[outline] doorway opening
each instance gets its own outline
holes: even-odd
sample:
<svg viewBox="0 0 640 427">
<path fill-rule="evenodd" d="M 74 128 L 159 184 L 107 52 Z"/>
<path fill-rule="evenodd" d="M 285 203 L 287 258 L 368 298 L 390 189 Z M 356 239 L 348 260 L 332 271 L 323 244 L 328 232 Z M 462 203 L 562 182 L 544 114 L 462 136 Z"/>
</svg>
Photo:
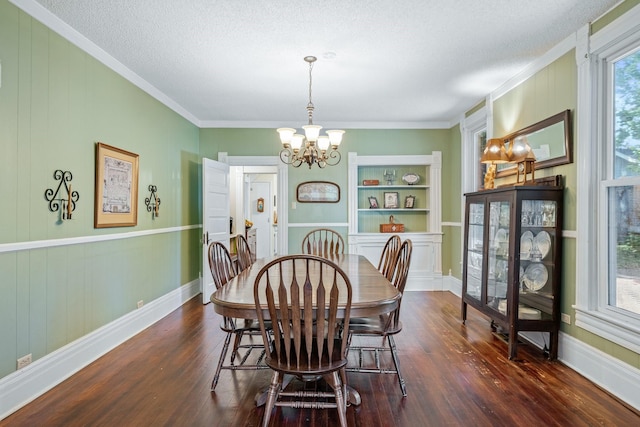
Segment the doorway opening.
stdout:
<svg viewBox="0 0 640 427">
<path fill-rule="evenodd" d="M 276 156 L 229 156 L 225 153 L 218 153 L 218 160 L 230 165 L 230 215 L 233 219 L 233 224 L 230 229 L 231 236 L 247 232 L 245 225 L 245 219 L 253 224 L 250 230 L 255 233 L 256 241 L 256 258 L 267 256 L 288 254 L 288 213 L 287 209 L 288 201 L 288 168 Z M 261 198 L 263 203 L 258 203 Z"/>
</svg>

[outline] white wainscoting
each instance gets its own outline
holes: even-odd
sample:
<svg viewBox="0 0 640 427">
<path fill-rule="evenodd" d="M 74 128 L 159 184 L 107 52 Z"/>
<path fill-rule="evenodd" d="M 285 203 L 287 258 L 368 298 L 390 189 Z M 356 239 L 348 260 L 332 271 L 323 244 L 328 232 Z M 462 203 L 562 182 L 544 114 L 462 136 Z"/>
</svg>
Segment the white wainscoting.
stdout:
<svg viewBox="0 0 640 427">
<path fill-rule="evenodd" d="M 403 233 L 399 235 L 403 240 L 411 239 L 413 249 L 409 274 L 405 291 L 439 291 L 444 290 L 441 268 L 441 257 L 442 233 Z M 359 233 L 357 234 L 349 234 L 349 253 L 365 256 L 374 266 L 378 265 L 381 253 L 390 235 L 382 233 Z"/>
</svg>

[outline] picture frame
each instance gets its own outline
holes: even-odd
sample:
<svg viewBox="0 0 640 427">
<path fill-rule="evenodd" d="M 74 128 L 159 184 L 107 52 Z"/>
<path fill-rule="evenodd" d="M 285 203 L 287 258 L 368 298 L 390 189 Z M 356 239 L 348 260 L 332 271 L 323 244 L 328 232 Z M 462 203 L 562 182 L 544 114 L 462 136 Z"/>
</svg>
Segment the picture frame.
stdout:
<svg viewBox="0 0 640 427">
<path fill-rule="evenodd" d="M 327 181 L 306 181 L 308 182 L 303 182 L 298 185 L 296 191 L 296 198 L 299 203 L 336 203 L 340 201 L 340 187 L 335 183 Z"/>
<path fill-rule="evenodd" d="M 94 228 L 137 226 L 137 221 L 139 162 L 139 155 L 134 153 L 99 142 L 96 145 L 95 194 Z"/>
<path fill-rule="evenodd" d="M 377 198 L 374 196 L 370 196 L 369 198 L 368 196 L 369 204 L 369 208 L 371 209 L 375 209 L 379 208 L 379 206 Z"/>
<path fill-rule="evenodd" d="M 257 201 L 257 212 L 261 213 L 264 212 L 264 198 L 258 198 Z"/>
<path fill-rule="evenodd" d="M 405 202 L 404 207 L 408 209 L 413 209 L 415 204 L 415 196 L 413 195 L 409 195 L 405 197 Z"/>
<path fill-rule="evenodd" d="M 397 192 L 384 192 L 384 208 L 387 209 L 391 209 L 398 208 L 399 206 L 399 193 Z"/>
</svg>

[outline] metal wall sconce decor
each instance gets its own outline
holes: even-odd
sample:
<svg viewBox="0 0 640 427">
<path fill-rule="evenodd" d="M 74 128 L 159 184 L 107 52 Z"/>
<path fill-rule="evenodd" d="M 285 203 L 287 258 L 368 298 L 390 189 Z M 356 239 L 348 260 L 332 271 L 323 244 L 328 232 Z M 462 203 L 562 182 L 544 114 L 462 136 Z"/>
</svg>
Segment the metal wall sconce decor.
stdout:
<svg viewBox="0 0 640 427">
<path fill-rule="evenodd" d="M 159 217 L 159 208 L 161 201 L 159 197 L 157 197 L 157 187 L 154 185 L 149 185 L 148 189 L 151 193 L 149 197 L 145 198 L 145 203 L 148 212 L 152 212 L 152 217 Z"/>
<path fill-rule="evenodd" d="M 54 179 L 59 182 L 59 183 L 55 191 L 52 189 L 47 189 L 44 194 L 46 199 L 49 203 L 49 210 L 52 212 L 56 212 L 60 211 L 60 220 L 68 220 L 72 219 L 72 213 L 75 209 L 76 203 L 79 199 L 79 194 L 77 191 L 73 191 L 70 183 L 72 180 L 72 173 L 69 171 L 56 170 L 53 175 Z M 63 187 L 67 197 L 61 191 Z"/>
</svg>

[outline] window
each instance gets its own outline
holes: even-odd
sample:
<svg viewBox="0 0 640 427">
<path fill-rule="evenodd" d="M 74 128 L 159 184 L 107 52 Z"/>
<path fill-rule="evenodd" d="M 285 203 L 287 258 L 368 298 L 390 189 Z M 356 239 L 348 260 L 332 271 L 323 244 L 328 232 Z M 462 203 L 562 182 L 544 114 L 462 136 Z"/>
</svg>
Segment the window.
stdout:
<svg viewBox="0 0 640 427">
<path fill-rule="evenodd" d="M 588 330 L 634 351 L 640 351 L 640 24 L 640 7 L 636 10 L 633 17 L 627 17 L 626 21 L 611 24 L 612 30 L 598 32 L 590 39 L 592 52 L 588 55 L 577 53 L 579 69 L 579 98 L 578 115 L 583 121 L 578 130 L 579 140 L 586 143 L 579 152 L 578 180 L 582 188 L 578 188 L 578 239 L 586 236 L 585 240 L 577 244 L 576 265 L 576 325 Z M 596 213 L 591 215 L 580 215 L 582 210 Z M 590 58 L 581 64 L 581 56 Z"/>
<path fill-rule="evenodd" d="M 608 68 L 612 79 L 611 91 L 608 95 L 612 104 L 611 115 L 606 120 L 613 124 L 609 147 L 612 164 L 610 178 L 604 182 L 607 193 L 608 225 L 607 229 L 609 261 L 607 287 L 607 306 L 628 311 L 636 315 L 640 314 L 640 52 L 638 46 L 632 51 L 624 54 L 621 58 L 611 61 Z"/>
</svg>

